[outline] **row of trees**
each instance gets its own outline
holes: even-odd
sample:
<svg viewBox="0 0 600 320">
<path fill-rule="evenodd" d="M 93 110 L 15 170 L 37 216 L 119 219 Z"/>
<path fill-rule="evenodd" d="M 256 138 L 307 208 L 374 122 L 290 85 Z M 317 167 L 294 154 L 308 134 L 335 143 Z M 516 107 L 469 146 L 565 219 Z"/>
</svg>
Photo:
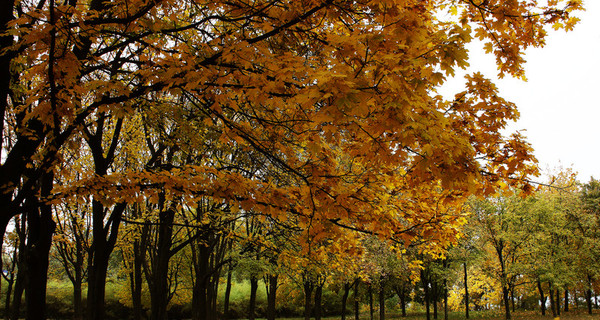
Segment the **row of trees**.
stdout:
<svg viewBox="0 0 600 320">
<path fill-rule="evenodd" d="M 593 300 L 600 289 L 599 240 L 600 184 L 594 179 L 583 185 L 576 183 L 568 170 L 553 178 L 550 186 L 540 188 L 527 198 L 512 190 L 483 199 L 473 198 L 465 206 L 461 215 L 463 236 L 452 246 L 432 255 L 431 243 L 424 242 L 403 246 L 363 233 L 352 246 L 325 238 L 311 241 L 312 249 L 303 251 L 300 245 L 302 233 L 257 214 L 241 211 L 207 215 L 211 204 L 174 214 L 168 248 L 164 244 L 164 225 L 152 222 L 149 217 L 125 221 L 116 246 L 116 257 L 109 269 L 124 290 L 121 299 L 129 305 L 133 319 L 147 318 L 149 310 L 153 319 L 161 311 L 166 318 L 171 305 L 190 304 L 192 314 L 203 320 L 232 316 L 229 308 L 232 283 L 244 279 L 250 283 L 249 299 L 245 315 L 252 320 L 257 316 L 257 290 L 263 284 L 267 296 L 265 316 L 273 320 L 281 311 L 282 302 L 276 298 L 282 287 L 288 300 L 291 295 L 304 297 L 304 317 L 320 319 L 323 314 L 322 301 L 323 291 L 338 292 L 341 306 L 335 312 L 345 318 L 351 308 L 358 320 L 361 307 L 368 304 L 372 320 L 375 305 L 379 306 L 379 319 L 386 319 L 385 301 L 396 295 L 402 315 L 406 315 L 409 303 L 423 305 L 429 318 L 437 319 L 440 306 L 446 316 L 449 310 L 465 310 L 468 319 L 470 310 L 496 309 L 502 306 L 508 320 L 516 308 L 537 309 L 544 315 L 548 306 L 555 317 L 570 307 L 586 304 L 588 313 L 592 314 Z M 73 314 L 76 319 L 84 318 L 83 293 L 87 281 L 91 227 L 85 212 L 65 207 L 57 211 L 58 225 L 52 255 L 55 278 L 71 281 L 73 289 Z M 27 268 L 23 255 L 26 225 L 19 220 L 10 234 L 10 256 L 4 256 L 9 271 L 4 275 L 8 283 L 5 308 L 8 318 L 18 319 L 24 278 L 16 273 Z M 206 220 L 199 224 L 192 224 L 201 211 Z M 227 209 L 212 207 L 214 211 Z"/>
<path fill-rule="evenodd" d="M 38 0 L 7 0 L 0 5 L 0 225 L 0 233 L 17 264 L 13 310 L 19 310 L 20 292 L 25 292 L 26 319 L 44 319 L 48 263 L 53 241 L 75 289 L 76 315 L 81 316 L 82 284 L 87 283 L 86 318 L 105 319 L 105 288 L 109 262 L 119 249 L 128 268 L 137 319 L 143 285 L 149 286 L 152 319 L 166 319 L 168 294 L 173 291 L 173 261 L 189 254 L 194 320 L 214 317 L 216 284 L 235 242 L 245 254 L 306 271 L 306 291 L 321 290 L 311 270 L 313 263 L 346 265 L 346 257 L 359 256 L 365 234 L 405 247 L 424 242 L 423 252 L 436 255 L 456 239 L 461 218 L 459 208 L 469 195 L 491 195 L 506 184 L 531 191 L 526 177 L 536 172 L 530 147 L 519 134 L 504 138 L 498 131 L 518 116 L 515 105 L 501 98 L 492 82 L 477 74 L 467 76 L 466 89 L 447 102 L 435 90 L 457 69 L 468 65 L 466 45 L 474 37 L 488 43 L 485 47 L 497 57 L 500 75 L 524 76 L 522 49 L 544 44 L 546 26 L 569 29 L 578 21 L 569 13 L 581 9 L 580 1 L 553 1 L 548 5 L 527 1 L 420 1 L 412 2 L 318 0 L 312 1 Z M 18 237 L 6 237 L 13 227 Z"/>
</svg>

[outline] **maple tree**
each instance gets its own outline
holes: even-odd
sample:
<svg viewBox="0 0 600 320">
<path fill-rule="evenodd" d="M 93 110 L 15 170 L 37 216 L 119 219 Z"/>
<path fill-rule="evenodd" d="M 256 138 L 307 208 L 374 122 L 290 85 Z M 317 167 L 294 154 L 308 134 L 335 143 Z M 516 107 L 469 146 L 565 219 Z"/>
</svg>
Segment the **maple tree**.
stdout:
<svg viewBox="0 0 600 320">
<path fill-rule="evenodd" d="M 194 203 L 203 196 L 283 221 L 293 215 L 296 226 L 315 237 L 336 237 L 346 229 L 370 233 L 406 244 L 419 239 L 442 245 L 454 240 L 459 217 L 450 210 L 470 194 L 490 194 L 505 184 L 517 185 L 535 171 L 529 145 L 518 135 L 503 137 L 498 131 L 518 115 L 515 105 L 501 98 L 495 86 L 479 74 L 467 75 L 466 89 L 449 102 L 437 95 L 435 89 L 469 61 L 465 46 L 474 36 L 486 42 L 486 49 L 496 56 L 500 74 L 524 77 L 523 49 L 544 44 L 546 25 L 569 29 L 578 21 L 570 13 L 581 8 L 581 1 L 550 1 L 546 6 L 533 1 L 335 1 L 195 1 L 97 0 L 64 2 L 23 0 L 2 2 L 0 13 L 0 111 L 2 164 L 0 168 L 0 229 L 3 235 L 12 216 L 25 214 L 28 222 L 28 265 L 33 267 L 27 287 L 27 319 L 43 319 L 48 254 L 55 226 L 51 204 L 92 198 L 92 240 L 89 264 L 88 317 L 102 319 L 107 262 L 113 250 L 127 204 L 146 200 L 160 207 L 161 199 Z M 123 132 L 140 118 L 149 123 L 169 118 L 166 134 L 178 135 L 177 145 L 148 144 L 136 165 L 119 157 L 127 154 Z M 66 150 L 87 149 L 94 160 L 78 180 L 65 185 L 55 185 Z M 234 148 L 240 153 L 252 153 L 264 166 L 255 174 L 245 174 L 254 162 L 225 156 L 223 161 L 213 161 L 217 152 L 198 152 L 203 145 L 213 151 Z M 439 12 L 456 14 L 445 20 Z M 176 161 L 160 162 L 176 154 Z"/>
</svg>

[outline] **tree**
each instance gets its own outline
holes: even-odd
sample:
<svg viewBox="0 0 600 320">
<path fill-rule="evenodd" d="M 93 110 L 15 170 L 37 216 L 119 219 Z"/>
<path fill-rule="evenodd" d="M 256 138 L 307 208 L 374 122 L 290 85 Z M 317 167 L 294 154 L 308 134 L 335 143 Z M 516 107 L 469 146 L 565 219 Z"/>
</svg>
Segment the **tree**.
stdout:
<svg viewBox="0 0 600 320">
<path fill-rule="evenodd" d="M 580 195 L 581 205 L 581 211 L 572 213 L 568 216 L 575 222 L 578 237 L 577 242 L 579 256 L 577 260 L 577 268 L 583 277 L 588 313 L 592 315 L 592 300 L 593 284 L 598 278 L 600 274 L 600 270 L 590 261 L 596 261 L 600 255 L 600 249 L 598 246 L 598 227 L 600 224 L 599 206 L 600 190 L 600 182 L 592 177 L 587 183 L 583 184 Z"/>
<path fill-rule="evenodd" d="M 542 284 L 548 284 L 548 297 L 550 297 L 552 314 L 556 317 L 560 315 L 560 300 L 558 294 L 559 290 L 567 290 L 568 286 L 575 283 L 576 276 L 573 262 L 579 259 L 579 251 L 576 245 L 576 233 L 574 220 L 568 216 L 576 215 L 579 210 L 578 189 L 573 173 L 567 169 L 562 169 L 554 174 L 547 186 L 540 188 L 524 203 L 532 218 L 532 223 L 530 243 L 525 249 L 527 253 L 521 261 L 522 272 L 530 277 L 536 282 L 540 296 L 541 312 L 545 313 L 546 298 Z"/>
<path fill-rule="evenodd" d="M 533 223 L 531 217 L 523 206 L 523 201 L 518 194 L 509 194 L 483 200 L 474 200 L 469 204 L 473 215 L 472 221 L 477 224 L 482 243 L 489 251 L 485 264 L 488 274 L 496 279 L 502 285 L 502 295 L 506 320 L 511 319 L 510 306 L 510 292 L 516 285 L 520 274 L 519 265 L 525 254 L 525 249 L 532 234 L 531 227 Z"/>
</svg>

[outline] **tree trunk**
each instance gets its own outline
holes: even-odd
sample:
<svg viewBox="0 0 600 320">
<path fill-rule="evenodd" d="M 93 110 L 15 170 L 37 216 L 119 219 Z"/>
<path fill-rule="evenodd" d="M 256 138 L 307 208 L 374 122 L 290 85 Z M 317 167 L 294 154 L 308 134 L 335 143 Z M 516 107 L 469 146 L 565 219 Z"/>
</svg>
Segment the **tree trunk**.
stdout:
<svg viewBox="0 0 600 320">
<path fill-rule="evenodd" d="M 550 301 L 550 305 L 553 318 L 555 318 L 558 316 L 557 313 L 557 304 L 555 300 L 554 291 L 551 283 L 549 282 L 548 284 Z"/>
<path fill-rule="evenodd" d="M 586 298 L 588 313 L 589 314 L 591 315 L 592 313 L 592 291 L 589 287 L 586 292 Z"/>
<path fill-rule="evenodd" d="M 315 289 L 315 304 L 314 308 L 315 310 L 314 314 L 315 320 L 321 320 L 322 316 L 322 291 L 324 284 L 319 282 Z"/>
<path fill-rule="evenodd" d="M 143 267 L 146 258 L 147 238 L 149 230 L 149 226 L 143 225 L 140 237 L 141 238 L 133 242 L 133 250 L 134 258 L 131 279 L 131 284 L 133 312 L 133 320 L 142 320 L 144 311 L 142 303 Z"/>
<path fill-rule="evenodd" d="M 16 280 L 15 281 L 15 285 L 13 297 L 12 310 L 10 310 L 10 320 L 18 320 L 20 317 L 20 312 L 22 300 L 23 293 L 25 288 L 25 279 L 27 271 L 26 263 L 22 262 L 19 267 L 17 274 Z"/>
<path fill-rule="evenodd" d="M 385 320 L 385 281 L 383 277 L 380 279 L 379 298 L 379 320 Z"/>
<path fill-rule="evenodd" d="M 14 287 L 13 301 L 11 309 L 6 309 L 6 313 L 7 319 L 15 320 L 19 319 L 22 298 L 25 287 L 25 278 L 27 273 L 27 269 L 25 257 L 26 231 L 26 218 L 20 219 L 20 223 L 16 224 L 16 230 L 18 237 L 18 245 L 15 252 L 15 262 L 17 270 Z M 8 295 L 6 299 L 10 299 Z"/>
<path fill-rule="evenodd" d="M 351 286 L 351 284 L 347 282 L 345 282 L 344 285 L 344 292 L 342 298 L 341 318 L 341 320 L 346 320 L 346 316 L 347 310 L 346 310 L 348 295 L 349 297 L 349 293 Z"/>
<path fill-rule="evenodd" d="M 248 317 L 249 320 L 255 320 L 256 298 L 257 291 L 258 287 L 258 279 L 255 275 L 251 275 L 250 280 L 250 296 L 249 300 Z"/>
<path fill-rule="evenodd" d="M 373 320 L 374 318 L 374 307 L 373 298 L 372 285 L 373 284 L 369 283 L 368 290 L 369 301 L 370 313 L 370 320 Z"/>
<path fill-rule="evenodd" d="M 267 288 L 267 320 L 275 320 L 276 316 L 276 300 L 278 281 L 278 274 L 271 274 L 267 276 L 268 283 Z"/>
<path fill-rule="evenodd" d="M 173 223 L 175 215 L 175 211 L 170 208 L 159 212 L 158 241 L 155 255 L 152 266 L 152 284 L 150 288 L 151 308 L 151 320 L 167 320 L 168 317 L 167 310 L 169 291 L 168 285 L 169 269 L 169 263 L 171 256 L 171 252 L 173 229 Z"/>
<path fill-rule="evenodd" d="M 568 289 L 565 289 L 564 296 L 564 310 L 565 312 L 569 312 L 569 293 Z"/>
<path fill-rule="evenodd" d="M 510 300 L 509 295 L 509 291 L 510 291 L 507 285 L 504 285 L 503 288 L 503 301 L 505 309 L 505 318 L 506 320 L 510 320 L 511 318 Z"/>
<path fill-rule="evenodd" d="M 93 200 L 92 205 L 92 222 L 93 226 L 92 233 L 92 243 L 88 257 L 88 270 L 87 317 L 91 320 L 105 320 L 105 290 L 106 280 L 110 256 L 114 249 L 116 242 L 122 214 L 126 207 L 126 203 L 121 203 L 114 206 L 108 220 L 108 225 L 105 225 L 105 207 L 98 200 Z"/>
<path fill-rule="evenodd" d="M 355 320 L 359 320 L 359 312 L 360 314 L 359 305 L 359 290 L 360 280 L 361 279 L 357 278 L 354 285 L 354 308 Z"/>
<path fill-rule="evenodd" d="M 444 320 L 448 320 L 448 291 L 447 280 L 445 277 L 443 283 L 444 304 Z"/>
<path fill-rule="evenodd" d="M 514 286 L 511 286 L 510 293 L 510 294 L 512 309 L 513 314 L 515 311 L 515 301 L 514 290 Z"/>
<path fill-rule="evenodd" d="M 560 314 L 560 304 L 561 306 L 560 299 L 560 290 L 558 289 L 556 289 L 556 314 L 559 318 Z"/>
<path fill-rule="evenodd" d="M 304 290 L 304 319 L 306 320 L 310 320 L 311 312 L 311 301 L 312 293 L 314 286 L 314 285 L 310 279 L 305 279 L 303 284 Z"/>
<path fill-rule="evenodd" d="M 464 263 L 463 264 L 464 277 L 465 297 L 465 315 L 466 319 L 469 319 L 469 298 L 468 283 L 468 279 L 467 266 L 466 262 Z"/>
<path fill-rule="evenodd" d="M 538 277 L 537 281 L 538 291 L 540 295 L 540 301 L 541 313 L 543 317 L 546 313 L 546 297 L 545 297 L 541 282 Z"/>
<path fill-rule="evenodd" d="M 431 303 L 433 307 L 433 319 L 436 320 L 438 319 L 438 294 L 437 285 L 433 285 L 432 291 L 432 295 Z"/>
<path fill-rule="evenodd" d="M 80 269 L 84 266 L 80 266 L 79 269 L 75 269 L 75 283 L 73 283 L 73 320 L 79 320 L 83 319 L 82 291 L 83 277 L 82 270 Z"/>
<path fill-rule="evenodd" d="M 232 277 L 233 265 L 234 264 L 230 263 L 229 264 L 227 275 L 226 285 L 224 297 L 224 301 L 223 318 L 225 319 L 229 319 L 229 308 L 231 291 L 232 283 Z"/>
<path fill-rule="evenodd" d="M 26 259 L 27 259 L 28 271 L 26 286 L 26 320 L 46 320 L 46 290 L 49 259 L 49 254 L 52 242 L 52 238 L 56 225 L 52 218 L 52 209 L 50 205 L 44 204 L 35 207 L 28 210 L 27 215 L 28 222 L 29 227 Z M 41 196 L 45 197 L 49 195 L 52 189 L 54 176 L 53 173 L 47 173 L 43 175 L 41 183 Z M 37 199 L 31 199 L 33 203 L 37 203 Z"/>
<path fill-rule="evenodd" d="M 421 282 L 423 287 L 424 293 L 424 299 L 426 310 L 426 319 L 429 320 L 431 319 L 430 308 L 430 297 L 429 282 L 424 271 L 425 270 L 421 270 Z"/>
<path fill-rule="evenodd" d="M 216 310 L 212 310 L 212 305 L 208 298 L 208 294 L 210 278 L 210 269 L 209 265 L 212 248 L 203 244 L 209 243 L 210 238 L 208 230 L 200 230 L 196 232 L 203 232 L 203 235 L 199 238 L 198 243 L 192 246 L 192 255 L 194 263 L 194 278 L 192 298 L 192 320 L 208 320 L 216 314 Z"/>
<path fill-rule="evenodd" d="M 406 317 L 407 316 L 406 311 L 406 294 L 404 286 L 403 286 L 398 293 L 400 298 L 401 306 L 401 313 L 402 317 Z"/>
</svg>

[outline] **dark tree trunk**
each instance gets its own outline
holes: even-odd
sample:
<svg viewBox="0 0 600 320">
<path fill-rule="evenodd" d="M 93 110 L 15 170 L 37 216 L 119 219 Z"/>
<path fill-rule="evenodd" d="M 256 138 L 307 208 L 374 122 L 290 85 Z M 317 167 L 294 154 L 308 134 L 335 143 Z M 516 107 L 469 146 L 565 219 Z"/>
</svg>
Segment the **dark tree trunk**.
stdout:
<svg viewBox="0 0 600 320">
<path fill-rule="evenodd" d="M 346 320 L 347 306 L 347 300 L 349 295 L 350 287 L 351 289 L 351 284 L 347 282 L 345 282 L 344 285 L 344 291 L 342 297 L 341 319 L 342 320 Z"/>
<path fill-rule="evenodd" d="M 515 311 L 515 301 L 514 290 L 514 286 L 511 286 L 510 293 L 512 309 L 513 314 Z"/>
<path fill-rule="evenodd" d="M 83 278 L 82 265 L 75 269 L 75 281 L 73 284 L 73 320 L 79 320 L 83 319 L 82 291 Z"/>
<path fill-rule="evenodd" d="M 114 249 L 116 242 L 122 214 L 126 207 L 126 203 L 121 203 L 114 206 L 108 220 L 108 225 L 104 224 L 106 208 L 98 200 L 93 200 L 92 205 L 92 222 L 93 226 L 92 235 L 93 239 L 88 256 L 88 282 L 87 305 L 87 317 L 91 320 L 105 320 L 105 290 L 106 280 L 110 256 Z"/>
<path fill-rule="evenodd" d="M 28 270 L 26 285 L 26 320 L 42 320 L 46 319 L 46 288 L 48 271 L 49 255 L 52 242 L 52 238 L 56 225 L 52 218 L 52 209 L 50 205 L 42 204 L 29 209 L 27 213 L 27 222 L 29 226 L 28 239 L 26 250 L 26 255 Z M 49 195 L 52 188 L 54 175 L 51 173 L 47 173 L 42 177 L 41 196 L 45 197 Z M 34 204 L 38 200 L 31 199 Z"/>
<path fill-rule="evenodd" d="M 315 310 L 314 314 L 315 320 L 321 320 L 322 316 L 322 291 L 324 284 L 322 283 L 318 283 L 320 284 L 316 285 L 315 292 L 315 304 L 314 308 Z"/>
<path fill-rule="evenodd" d="M 379 320 L 385 320 L 385 281 L 383 277 L 380 279 L 379 298 Z"/>
<path fill-rule="evenodd" d="M 169 278 L 169 263 L 171 256 L 171 252 L 173 229 L 173 223 L 175 215 L 175 211 L 170 208 L 169 209 L 160 211 L 159 215 L 158 238 L 156 251 L 152 267 L 152 284 L 150 288 L 151 308 L 151 320 L 167 320 L 168 316 L 167 311 L 169 292 L 168 282 Z"/>
<path fill-rule="evenodd" d="M 541 314 L 544 315 L 546 314 L 546 297 L 545 297 L 541 282 L 538 277 L 537 281 L 538 291 L 540 295 L 540 300 Z"/>
<path fill-rule="evenodd" d="M 254 275 L 253 274 L 250 278 L 250 294 L 248 312 L 248 319 L 251 320 L 255 320 L 256 298 L 257 291 L 258 287 L 258 278 Z"/>
<path fill-rule="evenodd" d="M 592 313 L 592 292 L 591 288 L 588 288 L 586 291 L 586 298 L 588 313 L 589 314 L 591 315 Z"/>
<path fill-rule="evenodd" d="M 436 320 L 438 319 L 438 288 L 437 284 L 433 284 L 432 287 L 432 295 L 431 303 L 433 306 L 433 319 Z"/>
<path fill-rule="evenodd" d="M 370 320 L 373 320 L 374 318 L 374 309 L 373 296 L 372 285 L 370 282 L 368 288 L 369 304 L 370 316 Z"/>
<path fill-rule="evenodd" d="M 192 247 L 192 253 L 193 257 L 195 278 L 193 286 L 192 305 L 192 320 L 208 320 L 213 318 L 216 313 L 216 310 L 212 310 L 212 305 L 209 300 L 210 270 L 210 257 L 212 250 L 211 246 L 199 245 L 194 244 Z M 209 231 L 205 230 L 202 230 L 203 234 L 198 241 L 201 243 L 209 243 Z"/>
<path fill-rule="evenodd" d="M 13 299 L 12 308 L 10 311 L 10 320 L 18 320 L 20 317 L 20 312 L 22 300 L 23 293 L 25 288 L 25 279 L 27 272 L 26 262 L 24 261 L 20 263 L 17 273 L 17 276 L 15 281 L 15 285 Z"/>
<path fill-rule="evenodd" d="M 421 280 L 422 286 L 424 290 L 424 300 L 426 308 L 426 319 L 429 320 L 431 319 L 430 306 L 430 292 L 429 283 L 428 279 L 424 270 L 421 270 Z"/>
<path fill-rule="evenodd" d="M 26 229 L 26 218 L 23 218 L 15 225 L 18 238 L 18 244 L 14 254 L 14 262 L 16 265 L 17 272 L 14 287 L 13 302 L 11 308 L 6 309 L 6 319 L 16 320 L 19 319 L 22 298 L 25 287 L 25 279 L 27 272 L 27 268 L 25 259 Z M 11 297 L 8 294 L 7 300 Z"/>
<path fill-rule="evenodd" d="M 560 303 L 560 290 L 558 289 L 556 289 L 556 316 L 559 317 L 560 315 Z"/>
<path fill-rule="evenodd" d="M 465 297 L 465 315 L 466 319 L 469 319 L 469 298 L 468 283 L 468 279 L 467 266 L 466 262 L 464 263 L 463 264 L 464 277 Z"/>
<path fill-rule="evenodd" d="M 400 297 L 401 309 L 401 313 L 402 317 L 406 317 L 407 316 L 406 311 L 406 290 L 404 286 L 403 286 L 398 293 L 399 297 Z"/>
<path fill-rule="evenodd" d="M 555 319 L 557 316 L 557 310 L 556 312 L 557 307 L 553 290 L 552 284 L 550 283 L 548 283 L 549 292 L 550 304 L 552 315 Z"/>
<path fill-rule="evenodd" d="M 232 278 L 233 264 L 229 263 L 227 275 L 226 285 L 224 299 L 224 308 L 223 315 L 224 319 L 228 319 L 229 317 L 229 308 L 231 291 L 232 283 Z"/>
<path fill-rule="evenodd" d="M 444 320 L 448 320 L 448 292 L 447 279 L 444 279 L 443 284 L 443 290 L 444 314 Z"/>
<path fill-rule="evenodd" d="M 359 305 L 359 291 L 360 279 L 357 278 L 354 285 L 354 312 L 355 320 L 359 320 L 359 312 L 360 314 Z"/>
<path fill-rule="evenodd" d="M 131 284 L 133 312 L 133 320 L 142 320 L 144 313 L 142 302 L 143 274 L 143 267 L 146 257 L 146 252 L 148 239 L 149 227 L 147 224 L 142 227 L 140 238 L 133 242 L 133 253 L 134 257 L 133 262 L 133 267 L 131 273 Z"/>
<path fill-rule="evenodd" d="M 267 276 L 268 285 L 267 283 L 267 320 L 275 320 L 276 316 L 276 301 L 278 282 L 278 274 L 271 274 Z"/>
<path fill-rule="evenodd" d="M 565 312 L 569 312 L 569 293 L 568 289 L 565 289 L 564 296 L 564 310 Z"/>
<path fill-rule="evenodd" d="M 314 285 L 311 280 L 307 279 L 305 279 L 303 284 L 304 294 L 304 319 L 306 320 L 310 320 L 311 312 L 311 301 L 312 293 L 314 286 Z"/>
<path fill-rule="evenodd" d="M 508 285 L 504 285 L 503 288 L 503 300 L 505 311 L 505 318 L 506 320 L 510 320 L 511 318 L 510 298 L 509 295 L 510 295 Z"/>
</svg>

